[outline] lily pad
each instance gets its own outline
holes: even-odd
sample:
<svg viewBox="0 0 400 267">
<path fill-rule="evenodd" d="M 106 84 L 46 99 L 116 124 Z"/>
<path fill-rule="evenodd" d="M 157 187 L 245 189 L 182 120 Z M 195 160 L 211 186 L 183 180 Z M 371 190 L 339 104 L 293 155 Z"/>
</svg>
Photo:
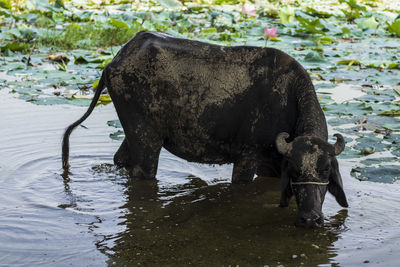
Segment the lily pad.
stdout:
<svg viewBox="0 0 400 267">
<path fill-rule="evenodd" d="M 85 64 L 90 63 L 82 56 L 80 56 L 76 57 L 74 55 L 74 64 Z"/>
<path fill-rule="evenodd" d="M 378 27 L 379 23 L 376 21 L 374 16 L 370 16 L 372 17 L 366 19 L 362 19 L 357 25 L 362 29 L 376 29 Z"/>
<path fill-rule="evenodd" d="M 177 0 L 157 0 L 157 2 L 158 2 L 162 5 L 167 8 L 178 8 L 182 6 L 182 4 Z"/>
<path fill-rule="evenodd" d="M 323 62 L 325 61 L 322 55 L 316 52 L 312 51 L 313 52 L 310 52 L 305 56 L 304 60 L 307 62 Z"/>
<path fill-rule="evenodd" d="M 119 120 L 110 120 L 112 121 L 108 121 L 107 124 L 109 126 L 117 128 L 122 128 L 122 126 Z"/>
<path fill-rule="evenodd" d="M 400 179 L 400 166 L 398 165 L 385 165 L 385 166 L 378 167 L 380 166 L 357 167 L 352 169 L 351 171 L 351 175 L 357 179 L 362 181 L 366 181 L 366 180 L 370 181 L 386 183 L 393 183 L 398 180 Z"/>
<path fill-rule="evenodd" d="M 291 6 L 285 6 L 281 8 L 279 14 L 280 19 L 280 23 L 286 25 L 284 24 L 289 24 L 295 19 L 295 15 L 294 10 Z"/>
<path fill-rule="evenodd" d="M 400 122 L 396 122 L 398 123 L 386 123 L 382 125 L 384 127 L 382 128 L 388 129 L 394 131 L 400 131 Z"/>
<path fill-rule="evenodd" d="M 381 152 L 389 148 L 387 145 L 382 143 L 383 139 L 370 135 L 371 136 L 366 136 L 356 139 L 358 143 L 353 147 L 354 149 L 359 151 L 363 156 L 367 155 L 372 154 L 376 152 Z"/>
<path fill-rule="evenodd" d="M 396 20 L 391 23 L 386 22 L 387 26 L 388 26 L 388 30 L 389 32 L 394 34 L 398 36 L 396 37 L 400 37 L 400 20 Z"/>
<path fill-rule="evenodd" d="M 382 94 L 367 94 L 360 97 L 354 98 L 357 100 L 362 102 L 371 103 L 375 103 L 390 102 L 394 100 L 396 98 L 393 96 Z"/>
<path fill-rule="evenodd" d="M 365 115 L 369 114 L 373 110 L 372 106 L 365 103 L 353 102 L 346 102 L 339 104 L 335 103 L 330 105 L 323 105 L 322 109 L 328 113 L 328 114 L 345 115 L 352 115 L 350 116 L 357 115 Z"/>
<path fill-rule="evenodd" d="M 322 30 L 325 28 L 323 24 L 321 23 L 319 18 L 315 19 L 310 19 L 304 18 L 300 16 L 298 16 L 297 15 L 296 20 L 300 23 L 301 27 L 298 31 L 306 31 L 313 34 L 321 34 L 325 35 L 325 32 Z"/>
<path fill-rule="evenodd" d="M 351 159 L 360 158 L 364 156 L 360 153 L 361 152 L 348 147 L 345 147 L 345 149 L 341 154 L 337 156 L 340 159 Z"/>
<path fill-rule="evenodd" d="M 375 153 L 375 147 L 363 147 L 365 148 L 361 148 L 360 153 L 361 151 L 361 154 L 365 156 L 368 155 Z"/>
<path fill-rule="evenodd" d="M 13 52 L 19 51 L 17 52 L 24 51 L 28 51 L 30 49 L 30 45 L 26 43 L 9 43 L 5 45 L 0 47 L 0 50 L 3 51 L 9 50 Z"/>
<path fill-rule="evenodd" d="M 378 114 L 378 115 L 383 116 L 396 117 L 400 116 L 400 109 L 396 109 L 398 110 L 392 110 L 384 111 Z"/>
<path fill-rule="evenodd" d="M 99 98 L 99 102 L 104 105 L 108 104 L 112 102 L 110 95 L 106 94 L 108 95 L 101 95 Z"/>
<path fill-rule="evenodd" d="M 12 5 L 11 7 L 11 1 L 9 0 L 0 0 L 0 7 L 6 9 L 11 9 Z"/>
<path fill-rule="evenodd" d="M 396 157 L 381 157 L 377 158 L 371 158 L 360 161 L 361 164 L 368 165 L 374 165 L 383 163 L 388 162 L 390 162 L 398 160 L 398 158 Z"/>
<path fill-rule="evenodd" d="M 110 138 L 114 140 L 121 141 L 125 138 L 125 135 L 123 131 L 121 130 L 119 130 L 115 132 L 110 134 Z"/>
<path fill-rule="evenodd" d="M 346 60 L 341 60 L 336 63 L 339 65 L 349 65 L 347 66 L 356 65 L 361 65 L 361 63 L 356 59 L 344 59 Z"/>
<path fill-rule="evenodd" d="M 129 30 L 129 28 L 130 28 L 128 24 L 122 21 L 114 19 L 115 18 L 110 17 L 109 22 L 110 24 L 119 29 L 122 29 Z"/>
</svg>

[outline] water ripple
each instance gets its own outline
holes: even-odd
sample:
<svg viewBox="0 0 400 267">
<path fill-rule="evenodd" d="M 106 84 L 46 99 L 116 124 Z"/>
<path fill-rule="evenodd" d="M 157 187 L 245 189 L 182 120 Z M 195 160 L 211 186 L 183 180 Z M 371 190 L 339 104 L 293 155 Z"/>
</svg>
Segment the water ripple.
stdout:
<svg viewBox="0 0 400 267">
<path fill-rule="evenodd" d="M 382 184 L 358 181 L 350 177 L 351 163 L 341 161 L 344 184 L 350 206 L 349 210 L 342 210 L 331 196 L 326 197 L 324 208 L 328 223 L 324 229 L 296 229 L 293 224 L 296 213 L 295 203 L 286 209 L 279 208 L 279 179 L 258 179 L 251 185 L 233 185 L 229 183 L 232 170 L 230 165 L 217 166 L 189 163 L 162 149 L 156 181 L 129 179 L 126 171 L 119 170 L 112 165 L 112 158 L 120 143 L 112 140 L 108 136 L 114 129 L 106 125 L 107 120 L 117 119 L 113 106 L 98 107 L 84 125 L 88 128 L 78 127 L 71 137 L 70 174 L 62 176 L 60 150 L 62 133 L 65 127 L 83 114 L 84 108 L 65 106 L 51 106 L 41 107 L 20 101 L 0 90 L 0 105 L 1 123 L 4 127 L 0 129 L 0 233 L 0 263 L 6 265 L 40 266 L 83 265 L 104 266 L 108 264 L 127 265 L 132 263 L 146 263 L 150 265 L 164 265 L 168 263 L 179 265 L 229 264 L 254 265 L 285 263 L 290 266 L 336 264 L 346 266 L 356 266 L 368 261 L 376 265 L 395 266 L 397 257 L 395 253 L 400 245 L 400 215 L 397 211 L 400 204 L 400 184 Z"/>
</svg>

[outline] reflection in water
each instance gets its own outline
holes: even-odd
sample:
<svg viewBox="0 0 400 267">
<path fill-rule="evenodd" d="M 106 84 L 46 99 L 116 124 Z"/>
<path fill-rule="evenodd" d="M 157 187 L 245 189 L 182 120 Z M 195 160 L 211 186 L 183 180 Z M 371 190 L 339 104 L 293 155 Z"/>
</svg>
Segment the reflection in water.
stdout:
<svg viewBox="0 0 400 267">
<path fill-rule="evenodd" d="M 323 229 L 298 229 L 293 226 L 296 214 L 294 200 L 289 208 L 279 208 L 279 185 L 277 179 L 260 178 L 250 185 L 233 185 L 227 183 L 232 170 L 230 166 L 211 166 L 190 164 L 162 150 L 157 181 L 130 180 L 125 172 L 117 170 L 110 164 L 95 165 L 102 163 L 111 163 L 113 154 L 120 145 L 107 136 L 114 131 L 105 122 L 117 118 L 112 106 L 98 107 L 85 124 L 88 129 L 80 127 L 72 137 L 71 174 L 61 177 L 60 144 L 64 126 L 82 115 L 82 108 L 70 106 L 37 106 L 14 99 L 12 94 L 0 89 L 0 115 L 1 125 L 0 134 L 0 266 L 77 266 L 134 265 L 142 263 L 149 265 L 218 265 L 239 264 L 243 266 L 267 264 L 275 267 L 278 261 L 286 266 L 336 264 L 343 266 L 357 266 L 367 262 L 372 266 L 398 266 L 398 250 L 400 243 L 400 183 L 386 184 L 358 181 L 349 175 L 355 162 L 343 159 L 340 163 L 345 190 L 351 207 L 337 213 L 338 206 L 333 197 L 327 194 L 323 211 L 330 217 Z"/>
<path fill-rule="evenodd" d="M 199 178 L 191 177 L 189 183 L 173 188 L 160 190 L 157 180 L 126 179 L 126 204 L 119 209 L 127 211 L 122 216 L 122 223 L 126 228 L 119 233 L 108 236 L 98 244 L 98 248 L 110 258 L 110 265 L 122 266 L 131 264 L 162 265 L 168 264 L 187 265 L 255 265 L 270 264 L 311 265 L 329 263 L 331 258 L 336 256 L 333 244 L 338 238 L 338 234 L 344 229 L 343 224 L 348 212 L 344 210 L 328 220 L 327 226 L 321 229 L 300 229 L 293 226 L 297 213 L 294 203 L 288 208 L 279 208 L 279 180 L 275 178 L 257 178 L 251 185 L 234 185 L 227 183 L 208 185 Z"/>
</svg>

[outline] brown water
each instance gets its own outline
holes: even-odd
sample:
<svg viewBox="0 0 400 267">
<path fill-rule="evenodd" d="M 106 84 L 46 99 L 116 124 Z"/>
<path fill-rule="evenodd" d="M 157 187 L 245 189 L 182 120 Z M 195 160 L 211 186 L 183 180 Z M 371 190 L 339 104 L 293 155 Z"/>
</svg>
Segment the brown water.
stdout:
<svg viewBox="0 0 400 267">
<path fill-rule="evenodd" d="M 327 218 L 325 227 L 321 229 L 300 229 L 293 227 L 297 209 L 292 201 L 290 208 L 279 208 L 279 179 L 258 177 L 252 185 L 230 185 L 229 180 L 232 166 L 212 166 L 188 163 L 162 150 L 157 181 L 144 181 L 128 178 L 125 172 L 116 170 L 111 164 L 113 155 L 120 143 L 112 140 L 108 136 L 114 129 L 106 125 L 107 120 L 117 119 L 112 105 L 98 107 L 84 124 L 87 128 L 79 127 L 71 137 L 71 173 L 65 180 L 61 175 L 60 145 L 63 129 L 83 114 L 86 108 L 71 106 L 37 106 L 17 99 L 3 90 L 0 97 L 0 266 L 78 266 L 133 265 L 161 266 L 169 265 L 222 266 L 234 265 L 247 266 L 276 265 L 295 266 L 398 266 L 400 239 L 400 183 L 388 184 L 360 182 L 349 175 L 353 162 L 340 160 L 342 174 L 350 208 L 342 210 L 330 195 L 322 208 Z"/>
</svg>

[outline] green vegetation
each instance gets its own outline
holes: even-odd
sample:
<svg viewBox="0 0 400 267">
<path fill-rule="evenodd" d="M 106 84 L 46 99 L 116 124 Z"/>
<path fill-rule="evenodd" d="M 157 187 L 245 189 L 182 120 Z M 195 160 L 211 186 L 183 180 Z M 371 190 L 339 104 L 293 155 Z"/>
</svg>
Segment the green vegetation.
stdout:
<svg viewBox="0 0 400 267">
<path fill-rule="evenodd" d="M 400 5 L 393 1 L 343 0 L 268 1 L 204 0 L 183 1 L 173 0 L 148 0 L 144 1 L 112 0 L 99 1 L 91 0 L 61 1 L 36 0 L 18 1 L 0 0 L 0 89 L 5 89 L 34 104 L 64 104 L 87 105 L 91 97 L 91 88 L 98 78 L 101 70 L 110 61 L 121 46 L 141 30 L 149 30 L 165 32 L 174 36 L 194 39 L 224 45 L 236 45 L 269 46 L 281 49 L 293 56 L 307 69 L 314 82 L 319 98 L 333 132 L 345 134 L 348 144 L 345 151 L 340 157 L 353 160 L 357 166 L 351 171 L 357 179 L 390 182 L 400 179 L 395 167 L 400 158 Z M 264 28 L 277 29 L 278 36 L 265 39 Z M 120 131 L 111 137 L 118 139 L 124 134 Z M 110 102 L 109 98 L 103 97 L 101 102 L 105 104 Z M 383 158 L 377 161 L 373 158 Z"/>
</svg>

